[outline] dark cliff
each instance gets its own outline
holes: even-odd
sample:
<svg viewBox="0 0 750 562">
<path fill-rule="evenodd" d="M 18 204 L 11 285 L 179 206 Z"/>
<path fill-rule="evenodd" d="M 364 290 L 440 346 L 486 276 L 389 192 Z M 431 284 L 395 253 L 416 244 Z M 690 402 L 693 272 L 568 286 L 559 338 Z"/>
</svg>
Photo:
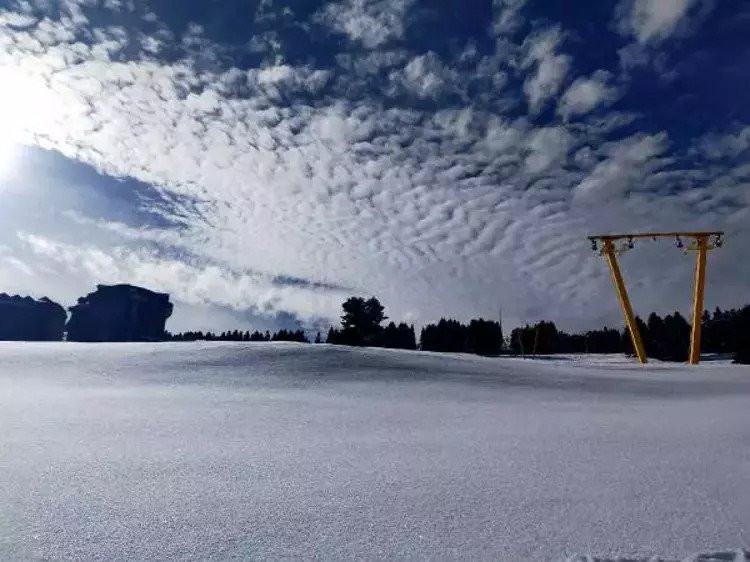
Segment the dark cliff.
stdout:
<svg viewBox="0 0 750 562">
<path fill-rule="evenodd" d="M 158 341 L 163 339 L 166 320 L 171 316 L 173 307 L 168 294 L 154 292 L 144 288 L 125 284 L 121 285 L 97 285 L 97 291 L 78 299 L 78 304 L 70 307 L 71 317 L 67 325 L 68 341 L 94 342 L 115 341 Z"/>
<path fill-rule="evenodd" d="M 12 296 L 0 292 L 0 340 L 21 341 L 62 341 L 67 314 L 62 306 L 45 297 L 37 300 L 30 297 Z"/>
</svg>

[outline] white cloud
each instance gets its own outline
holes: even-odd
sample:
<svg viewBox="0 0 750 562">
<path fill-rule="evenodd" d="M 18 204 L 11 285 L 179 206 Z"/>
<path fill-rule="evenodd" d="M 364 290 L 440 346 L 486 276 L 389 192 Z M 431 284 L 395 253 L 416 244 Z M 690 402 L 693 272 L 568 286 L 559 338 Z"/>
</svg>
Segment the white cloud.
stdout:
<svg viewBox="0 0 750 562">
<path fill-rule="evenodd" d="M 656 52 L 662 43 L 670 38 L 684 36 L 694 31 L 713 9 L 715 0 L 620 0 L 615 10 L 614 25 L 621 35 L 633 38 L 633 42 L 619 50 L 620 65 L 626 78 L 630 69 L 649 64 L 653 58 L 654 69 L 663 80 L 670 81 L 676 77 L 675 70 L 669 67 L 665 52 Z"/>
<path fill-rule="evenodd" d="M 274 98 L 296 92 L 305 92 L 315 94 L 321 91 L 328 83 L 331 77 L 330 71 L 317 69 L 306 66 L 293 67 L 286 64 L 268 66 L 247 72 L 247 86 L 262 89 L 267 96 Z"/>
<path fill-rule="evenodd" d="M 524 83 L 524 91 L 526 95 L 531 113 L 537 113 L 549 98 L 556 96 L 568 72 L 571 60 L 570 56 L 555 53 L 562 39 L 562 33 L 559 28 L 554 27 L 526 38 L 523 45 L 524 53 L 521 64 L 522 68 L 533 69 Z"/>
<path fill-rule="evenodd" d="M 525 120 L 521 119 L 512 122 L 492 116 L 487 123 L 484 137 L 480 143 L 491 153 L 502 155 L 508 155 L 512 154 L 514 150 L 520 150 L 521 148 L 529 127 Z"/>
<path fill-rule="evenodd" d="M 617 91 L 615 87 L 608 86 L 609 74 L 605 71 L 598 71 L 589 78 L 578 78 L 572 83 L 563 95 L 558 106 L 558 114 L 567 119 L 572 116 L 584 114 L 589 112 L 601 105 L 610 103 L 616 99 Z"/>
<path fill-rule="evenodd" d="M 28 278 L 32 278 L 34 274 L 33 268 L 20 259 L 10 256 L 4 258 L 5 263 L 14 268 L 19 272 L 27 277 L 28 282 Z"/>
<path fill-rule="evenodd" d="M 4 12 L 0 14 L 0 26 L 25 27 L 33 24 L 36 22 L 36 18 L 29 14 L 18 12 Z"/>
<path fill-rule="evenodd" d="M 409 57 L 406 51 L 402 50 L 376 50 L 354 55 L 349 53 L 344 53 L 337 55 L 337 61 L 340 67 L 345 71 L 349 73 L 349 77 L 354 76 L 361 78 L 365 78 L 369 76 L 376 75 L 381 71 L 401 67 Z"/>
<path fill-rule="evenodd" d="M 741 129 L 735 133 L 731 133 L 724 135 L 709 134 L 700 139 L 694 152 L 701 154 L 705 157 L 714 160 L 725 158 L 737 158 L 750 149 L 750 126 Z"/>
<path fill-rule="evenodd" d="M 333 29 L 348 36 L 352 41 L 356 41 L 368 48 L 373 49 L 392 41 L 402 39 L 405 32 L 405 16 L 414 0 L 344 0 L 328 4 L 321 14 L 320 18 Z"/>
<path fill-rule="evenodd" d="M 618 50 L 620 65 L 626 72 L 631 69 L 649 64 L 650 56 L 648 51 L 645 46 L 637 42 L 634 42 Z"/>
<path fill-rule="evenodd" d="M 306 287 L 276 285 L 268 277 L 257 274 L 235 273 L 214 265 L 193 264 L 182 261 L 159 258 L 144 251 L 135 252 L 123 247 L 114 247 L 106 251 L 94 246 L 69 245 L 33 234 L 21 232 L 18 236 L 28 249 L 38 257 L 54 264 L 60 270 L 82 275 L 89 280 L 90 287 L 97 283 L 112 284 L 127 282 L 170 293 L 175 298 L 191 305 L 223 305 L 237 310 L 250 309 L 270 315 L 282 312 L 292 312 L 304 320 L 314 320 L 321 317 L 335 317 L 346 293 L 328 290 L 322 291 Z M 22 264 L 18 259 L 5 259 L 17 269 Z"/>
<path fill-rule="evenodd" d="M 659 42 L 673 34 L 686 19 L 691 8 L 697 4 L 698 0 L 622 0 L 618 6 L 617 13 L 617 26 L 621 33 L 634 35 L 640 43 Z"/>
<path fill-rule="evenodd" d="M 77 225 L 86 226 L 92 226 L 98 229 L 111 232 L 124 239 L 139 242 L 153 242 L 170 247 L 179 247 L 183 245 L 184 241 L 178 230 L 167 230 L 144 226 L 138 227 L 131 227 L 124 223 L 117 221 L 108 221 L 90 218 L 74 211 L 64 211 L 63 215 Z"/>
<path fill-rule="evenodd" d="M 493 19 L 491 29 L 491 34 L 498 36 L 514 33 L 519 30 L 524 23 L 524 18 L 521 14 L 522 10 L 526 3 L 526 0 L 493 0 Z"/>
<path fill-rule="evenodd" d="M 658 158 L 666 149 L 668 145 L 667 134 L 661 133 L 654 135 L 641 135 L 629 138 L 622 141 L 608 144 L 602 147 L 601 152 L 607 157 L 601 162 L 595 166 L 591 173 L 575 187 L 576 197 L 589 198 L 610 198 L 630 189 L 639 189 L 639 184 L 649 173 L 653 173 L 666 162 Z"/>
<path fill-rule="evenodd" d="M 566 156 L 572 141 L 571 135 L 562 127 L 548 127 L 537 130 L 531 134 L 527 142 L 530 153 L 527 157 L 525 162 L 526 168 L 530 173 L 535 174 L 543 171 L 548 168 L 551 164 L 559 162 Z"/>
<path fill-rule="evenodd" d="M 415 57 L 401 70 L 391 74 L 391 80 L 398 86 L 402 87 L 412 94 L 422 98 L 435 98 L 443 93 L 460 91 L 460 78 L 457 72 L 445 66 L 433 51 L 429 53 Z"/>
</svg>

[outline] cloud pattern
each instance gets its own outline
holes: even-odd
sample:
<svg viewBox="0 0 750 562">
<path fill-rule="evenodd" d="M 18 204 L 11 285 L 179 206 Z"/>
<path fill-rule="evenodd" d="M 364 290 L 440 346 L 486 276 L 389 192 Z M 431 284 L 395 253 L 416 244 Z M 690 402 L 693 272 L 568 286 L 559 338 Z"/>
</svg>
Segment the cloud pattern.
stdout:
<svg viewBox="0 0 750 562">
<path fill-rule="evenodd" d="M 519 0 L 431 3 L 415 1 L 349 0 L 316 3 L 257 1 L 219 15 L 174 9 L 140 0 L 18 0 L 0 9 L 0 80 L 0 116 L 9 126 L 3 143 L 49 154 L 52 170 L 33 194 L 28 184 L 35 171 L 19 157 L 0 174 L 0 190 L 41 203 L 68 184 L 46 226 L 30 218 L 0 232 L 0 279 L 8 288 L 25 287 L 60 298 L 85 293 L 94 281 L 132 281 L 168 292 L 190 307 L 252 313 L 255 322 L 289 314 L 308 327 L 336 320 L 341 299 L 349 293 L 378 294 L 393 317 L 420 323 L 444 316 L 495 316 L 501 307 L 508 323 L 551 318 L 570 330 L 621 322 L 603 262 L 589 251 L 584 235 L 602 231 L 708 227 L 728 230 L 727 246 L 711 255 L 708 303 L 725 306 L 746 302 L 750 267 L 741 257 L 750 238 L 750 117 L 746 110 L 708 112 L 711 94 L 689 75 L 691 56 L 700 56 L 706 69 L 731 52 L 713 53 L 700 43 L 704 34 L 719 33 L 737 13 L 699 0 L 625 0 L 601 3 L 606 9 L 574 21 Z M 668 246 L 648 245 L 622 258 L 638 311 L 688 309 L 692 262 Z M 95 208 L 74 198 L 80 184 L 54 172 L 65 160 L 84 167 L 103 203 Z M 728 65 L 721 70 L 740 83 L 746 71 Z"/>
</svg>

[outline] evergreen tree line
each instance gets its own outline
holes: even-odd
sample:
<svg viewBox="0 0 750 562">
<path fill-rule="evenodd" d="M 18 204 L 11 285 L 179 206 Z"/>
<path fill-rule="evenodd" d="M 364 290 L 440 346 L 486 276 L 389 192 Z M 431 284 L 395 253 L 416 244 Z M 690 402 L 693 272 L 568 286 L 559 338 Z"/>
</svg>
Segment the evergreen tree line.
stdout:
<svg viewBox="0 0 750 562">
<path fill-rule="evenodd" d="M 352 346 L 365 346 L 443 352 L 456 352 L 495 355 L 506 353 L 522 355 L 547 355 L 565 353 L 611 354 L 615 353 L 634 354 L 633 346 L 627 329 L 604 328 L 577 334 L 570 334 L 559 330 L 553 322 L 547 321 L 515 328 L 508 339 L 504 340 L 502 327 L 499 322 L 476 318 L 465 324 L 456 320 L 443 318 L 422 328 L 418 343 L 413 325 L 391 322 L 383 326 L 388 318 L 382 305 L 377 298 L 350 297 L 342 305 L 341 328 L 329 328 L 325 343 Z M 707 311 L 703 314 L 701 349 L 703 353 L 733 354 L 737 362 L 750 363 L 750 304 L 743 308 L 724 311 L 718 308 L 711 314 Z M 689 321 L 678 312 L 661 317 L 655 313 L 650 314 L 645 322 L 640 317 L 636 318 L 647 355 L 660 360 L 684 362 L 688 359 L 691 327 Z M 268 332 L 242 332 L 236 330 L 219 333 L 188 332 L 172 335 L 167 333 L 167 339 L 174 341 L 193 341 L 197 340 L 266 342 L 275 341 L 310 342 L 302 330 L 293 331 L 281 330 L 272 335 Z M 318 331 L 314 343 L 322 343 L 323 339 Z"/>
<path fill-rule="evenodd" d="M 502 327 L 499 322 L 476 318 L 465 324 L 453 319 L 443 319 L 422 329 L 418 346 L 415 338 L 413 326 L 390 323 L 383 329 L 381 325 L 386 318 L 382 306 L 376 298 L 365 299 L 354 297 L 344 302 L 341 329 L 331 328 L 326 342 L 343 345 L 388 347 L 429 351 L 473 353 L 483 355 L 496 355 L 507 353 L 525 355 L 545 355 L 565 353 L 611 354 L 615 353 L 634 354 L 631 338 L 626 328 L 620 330 L 607 327 L 578 334 L 571 334 L 558 330 L 553 322 L 547 321 L 514 329 L 508 339 L 504 340 Z M 743 308 L 723 311 L 717 307 L 713 315 L 706 311 L 702 318 L 701 352 L 707 353 L 733 354 L 737 362 L 750 363 L 750 305 Z M 662 317 L 652 312 L 645 323 L 640 317 L 636 318 L 647 355 L 660 360 L 684 362 L 688 359 L 691 327 L 689 322 L 678 312 Z"/>
<path fill-rule="evenodd" d="M 367 346 L 415 350 L 419 348 L 426 351 L 465 352 L 489 355 L 502 353 L 503 347 L 502 327 L 496 322 L 479 319 L 472 320 L 467 326 L 455 320 L 441 319 L 438 323 L 425 326 L 420 334 L 420 346 L 418 346 L 414 326 L 403 323 L 396 324 L 392 321 L 383 328 L 382 323 L 388 319 L 380 302 L 374 297 L 367 299 L 352 297 L 342 304 L 343 314 L 341 318 L 341 329 L 330 328 L 326 342 L 334 344 L 356 346 Z"/>
<path fill-rule="evenodd" d="M 514 329 L 510 337 L 509 346 L 512 353 L 525 355 L 567 353 L 634 353 L 631 339 L 627 329 L 619 330 L 608 328 L 590 331 L 582 334 L 568 334 L 557 329 L 554 323 L 544 321 L 533 325 Z M 743 308 L 724 311 L 718 308 L 711 314 L 706 310 L 702 317 L 701 353 L 733 354 L 737 362 L 750 363 L 750 304 Z M 636 320 L 647 355 L 660 360 L 683 362 L 689 358 L 691 324 L 678 312 L 661 317 L 652 312 L 645 323 L 639 316 Z"/>
<path fill-rule="evenodd" d="M 366 346 L 416 350 L 417 345 L 414 327 L 403 323 L 397 324 L 390 322 L 384 329 L 381 324 L 388 319 L 385 315 L 384 308 L 376 297 L 366 299 L 358 297 L 351 297 L 342 304 L 341 330 L 331 327 L 328 333 L 326 342 L 332 344 L 355 346 Z"/>
<path fill-rule="evenodd" d="M 236 341 L 255 342 L 286 341 L 304 343 L 310 343 L 303 330 L 293 331 L 283 329 L 272 334 L 268 330 L 264 333 L 257 331 L 251 333 L 248 331 L 243 332 L 238 330 L 222 332 L 219 335 L 212 332 L 190 331 L 174 334 L 166 332 L 165 337 L 165 341 Z"/>
<path fill-rule="evenodd" d="M 473 353 L 481 355 L 497 355 L 503 353 L 504 347 L 502 328 L 499 322 L 482 319 L 474 319 L 465 325 L 455 320 L 442 318 L 437 324 L 429 324 L 422 329 L 420 340 L 420 348 L 425 351 Z"/>
</svg>

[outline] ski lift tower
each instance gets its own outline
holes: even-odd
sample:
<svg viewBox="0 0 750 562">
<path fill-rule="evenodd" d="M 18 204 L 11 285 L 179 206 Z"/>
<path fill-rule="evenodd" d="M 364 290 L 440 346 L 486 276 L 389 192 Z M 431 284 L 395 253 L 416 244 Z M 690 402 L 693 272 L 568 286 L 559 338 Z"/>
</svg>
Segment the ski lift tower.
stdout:
<svg viewBox="0 0 750 562">
<path fill-rule="evenodd" d="M 685 251 L 697 251 L 695 276 L 691 341 L 689 363 L 696 366 L 700 360 L 701 326 L 705 287 L 705 276 L 707 256 L 708 251 L 722 246 L 724 233 L 719 231 L 708 232 L 664 232 L 597 235 L 588 237 L 591 243 L 592 250 L 597 251 L 601 243 L 600 253 L 607 260 L 635 351 L 639 361 L 643 364 L 647 363 L 647 357 L 618 263 L 617 256 L 633 248 L 635 239 L 645 239 L 674 238 L 676 247 Z M 687 244 L 682 241 L 687 240 Z"/>
</svg>

